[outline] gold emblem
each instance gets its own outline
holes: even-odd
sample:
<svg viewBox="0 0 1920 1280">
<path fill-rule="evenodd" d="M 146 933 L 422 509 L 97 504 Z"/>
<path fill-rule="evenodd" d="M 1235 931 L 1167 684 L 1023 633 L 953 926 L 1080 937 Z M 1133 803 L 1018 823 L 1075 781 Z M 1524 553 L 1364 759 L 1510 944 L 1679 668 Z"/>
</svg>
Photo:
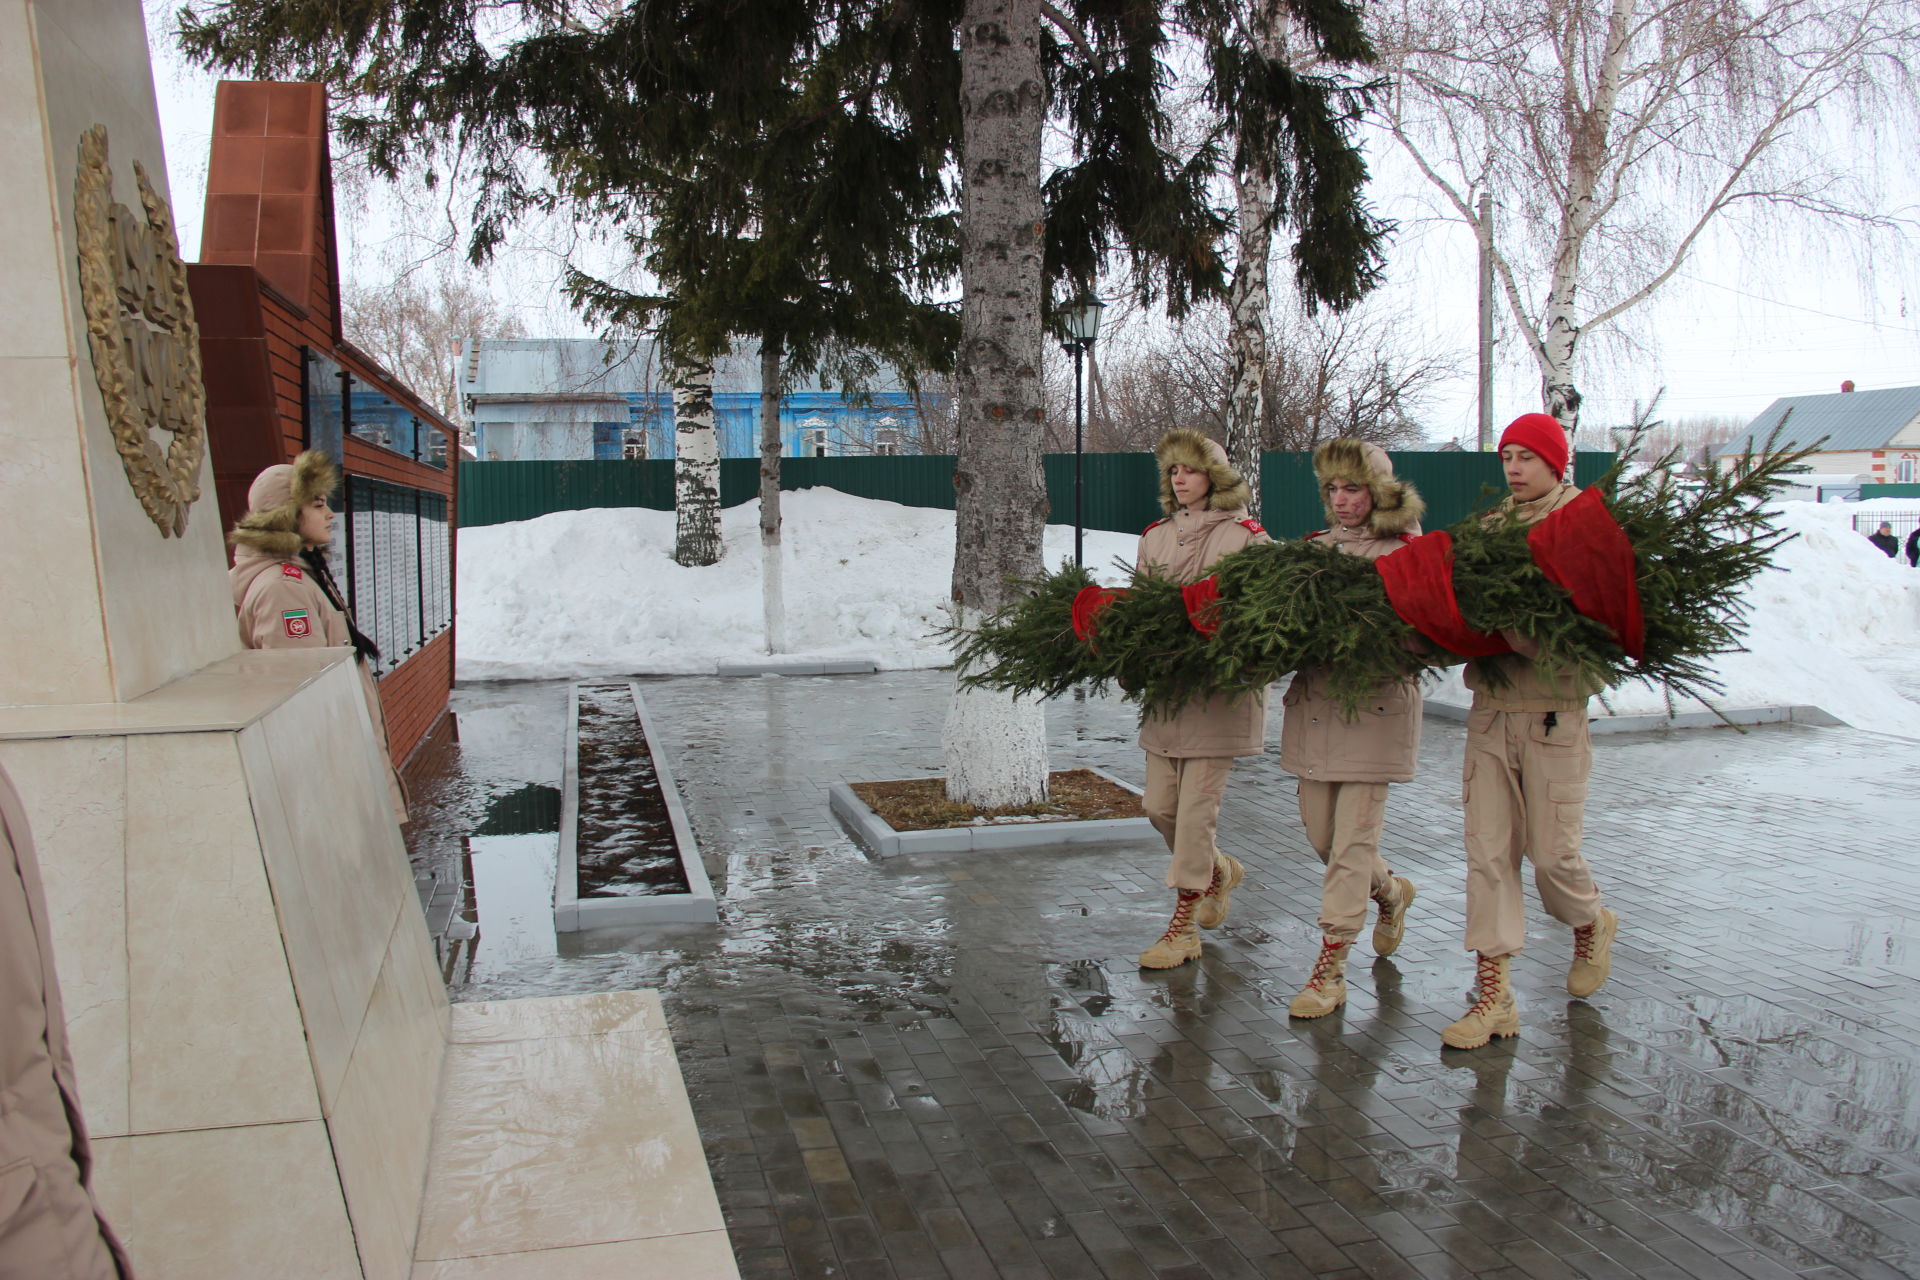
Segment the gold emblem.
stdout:
<svg viewBox="0 0 1920 1280">
<path fill-rule="evenodd" d="M 128 207 L 113 201 L 106 128 L 98 123 L 82 135 L 75 181 L 75 214 L 81 294 L 95 374 L 114 441 L 135 494 L 164 537 L 182 535 L 200 489 L 199 475 L 206 446 L 206 421 L 199 338 L 170 208 L 155 192 L 139 162 L 133 165 L 146 218 L 141 222 Z M 164 451 L 155 440 L 156 431 L 171 435 Z"/>
</svg>

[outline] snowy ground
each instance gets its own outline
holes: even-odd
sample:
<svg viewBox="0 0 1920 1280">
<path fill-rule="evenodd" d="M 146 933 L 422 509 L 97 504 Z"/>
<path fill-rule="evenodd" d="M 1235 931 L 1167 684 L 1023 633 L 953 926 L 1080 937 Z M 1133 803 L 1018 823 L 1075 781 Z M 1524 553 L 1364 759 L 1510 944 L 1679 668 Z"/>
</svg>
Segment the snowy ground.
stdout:
<svg viewBox="0 0 1920 1280">
<path fill-rule="evenodd" d="M 709 674 L 718 662 L 749 661 L 764 655 L 756 505 L 751 503 L 722 512 L 726 557 L 708 569 L 684 569 L 671 561 L 674 513 L 624 508 L 558 513 L 527 521 L 462 530 L 459 560 L 459 677 L 466 680 L 636 673 Z M 1859 728 L 1920 738 L 1920 572 L 1887 558 L 1851 528 L 1851 515 L 1920 512 L 1912 499 L 1880 499 L 1863 504 L 1782 503 L 1780 525 L 1799 534 L 1750 588 L 1749 653 L 1725 656 L 1718 666 L 1729 707 L 1815 705 Z M 786 613 L 791 657 L 869 658 L 886 670 L 941 666 L 948 649 L 932 632 L 942 624 L 952 565 L 953 514 L 812 488 L 783 495 Z M 1133 557 L 1137 536 L 1088 530 L 1085 560 L 1110 581 L 1121 579 L 1112 562 Z M 1617 715 L 1665 710 L 1660 691 L 1629 685 L 1607 697 Z M 1044 553 L 1050 566 L 1072 555 L 1071 526 L 1048 526 Z M 1442 678 L 1440 697 L 1459 692 L 1457 672 Z"/>
</svg>

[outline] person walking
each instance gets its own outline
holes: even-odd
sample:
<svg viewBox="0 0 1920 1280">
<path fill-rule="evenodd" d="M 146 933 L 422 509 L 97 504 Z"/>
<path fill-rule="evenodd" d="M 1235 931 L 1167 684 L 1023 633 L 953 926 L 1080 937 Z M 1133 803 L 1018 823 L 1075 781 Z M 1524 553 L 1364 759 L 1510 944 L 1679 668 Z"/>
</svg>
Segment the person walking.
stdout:
<svg viewBox="0 0 1920 1280">
<path fill-rule="evenodd" d="M 1142 968 L 1171 969 L 1202 954 L 1198 928 L 1217 928 L 1228 915 L 1231 894 L 1244 878 L 1243 863 L 1219 852 L 1216 843 L 1218 815 L 1234 758 L 1262 753 L 1265 742 L 1265 694 L 1263 690 L 1201 698 L 1171 714 L 1149 711 L 1143 718 L 1139 742 L 1146 755 L 1146 783 L 1141 805 L 1172 854 L 1164 882 L 1176 891 L 1176 904 L 1167 930 L 1138 958 Z M 1168 514 L 1143 532 L 1136 561 L 1137 572 L 1162 576 L 1184 586 L 1203 580 L 1220 557 L 1272 538 L 1247 513 L 1250 490 L 1230 463 L 1222 446 L 1194 430 L 1167 431 L 1156 446 L 1162 510 Z"/>
<path fill-rule="evenodd" d="M 1581 848 L 1591 757 L 1587 705 L 1597 688 L 1570 673 L 1551 672 L 1534 664 L 1540 645 L 1517 632 L 1502 633 L 1513 653 L 1469 661 L 1464 680 L 1473 693 L 1462 769 L 1467 865 L 1466 948 L 1476 953 L 1476 996 L 1465 1014 L 1442 1030 L 1445 1045 L 1468 1050 L 1519 1032 L 1519 1017 L 1510 981 L 1509 961 L 1525 944 L 1522 860 L 1530 860 L 1544 909 L 1574 930 L 1573 958 L 1565 982 L 1570 995 L 1592 996 L 1607 979 L 1620 916 L 1605 905 Z M 1567 436 L 1556 418 L 1533 412 L 1515 419 L 1500 436 L 1499 455 L 1510 494 L 1486 519 L 1531 526 L 1573 501 L 1581 491 L 1565 479 L 1570 458 Z"/>
<path fill-rule="evenodd" d="M 1883 521 L 1873 534 L 1868 535 L 1868 539 L 1889 558 L 1897 558 L 1901 549 L 1898 541 L 1892 531 L 1891 523 Z"/>
<path fill-rule="evenodd" d="M 1904 547 L 1904 554 L 1909 563 L 1910 567 L 1920 567 L 1920 524 L 1908 535 Z"/>
<path fill-rule="evenodd" d="M 1325 866 L 1318 922 L 1323 942 L 1308 979 L 1289 1007 L 1292 1017 L 1317 1019 L 1346 1003 L 1345 964 L 1372 901 L 1379 909 L 1371 941 L 1376 955 L 1391 956 L 1400 944 L 1415 887 L 1408 877 L 1393 875 L 1379 852 L 1389 783 L 1410 781 L 1417 758 L 1423 703 L 1417 678 L 1383 682 L 1351 709 L 1332 696 L 1325 668 L 1296 671 L 1283 697 L 1281 768 L 1297 776 L 1299 812 L 1310 844 Z M 1375 561 L 1418 535 L 1425 504 L 1411 483 L 1395 478 L 1390 457 L 1379 446 L 1354 439 L 1336 439 L 1319 445 L 1312 458 L 1329 526 L 1308 536 L 1339 552 Z"/>
<path fill-rule="evenodd" d="M 334 515 L 328 502 L 338 485 L 338 471 L 326 453 L 309 449 L 291 463 L 269 466 L 256 477 L 248 492 L 248 511 L 228 535 L 237 552 L 229 575 L 243 644 L 256 649 L 353 646 L 375 737 L 381 751 L 396 822 L 408 822 L 406 789 L 393 763 L 380 699 L 369 665 L 379 659 L 379 649 L 355 625 L 326 563 L 325 548 L 331 541 Z"/>
</svg>

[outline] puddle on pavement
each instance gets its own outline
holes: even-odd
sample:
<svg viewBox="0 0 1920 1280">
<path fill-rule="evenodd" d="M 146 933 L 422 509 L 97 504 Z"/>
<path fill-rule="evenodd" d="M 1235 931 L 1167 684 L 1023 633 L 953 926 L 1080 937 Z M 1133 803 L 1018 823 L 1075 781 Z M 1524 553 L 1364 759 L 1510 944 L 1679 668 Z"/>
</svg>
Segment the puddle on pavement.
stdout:
<svg viewBox="0 0 1920 1280">
<path fill-rule="evenodd" d="M 477 927 L 465 938 L 469 930 L 455 925 L 448 933 L 448 962 L 454 981 L 471 982 L 519 969 L 527 962 L 556 955 L 553 909 L 554 872 L 558 847 L 557 832 L 469 837 L 467 858 L 471 887 L 468 909 L 458 914 L 471 926 L 477 905 Z"/>
</svg>

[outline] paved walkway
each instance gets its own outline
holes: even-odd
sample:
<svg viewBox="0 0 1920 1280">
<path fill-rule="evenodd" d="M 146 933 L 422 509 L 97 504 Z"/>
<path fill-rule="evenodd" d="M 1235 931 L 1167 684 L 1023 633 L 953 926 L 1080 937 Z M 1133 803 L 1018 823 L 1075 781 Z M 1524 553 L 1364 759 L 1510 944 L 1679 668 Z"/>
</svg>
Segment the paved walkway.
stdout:
<svg viewBox="0 0 1920 1280">
<path fill-rule="evenodd" d="M 416 860 L 471 876 L 481 936 L 449 950 L 456 1000 L 654 986 L 661 992 L 743 1275 L 808 1277 L 1642 1277 L 1886 1277 L 1920 1275 L 1920 911 L 1920 777 L 1908 746 L 1843 729 L 1793 727 L 1598 738 L 1586 846 L 1603 889 L 1625 920 L 1610 983 L 1590 1002 L 1569 1001 L 1561 987 L 1571 934 L 1533 907 L 1528 947 L 1515 965 L 1523 1034 L 1469 1054 L 1441 1049 L 1438 1030 L 1464 1007 L 1472 966 L 1461 946 L 1463 876 L 1457 782 L 1462 726 L 1429 720 L 1418 781 L 1393 789 L 1388 860 L 1421 889 L 1405 943 L 1393 960 L 1354 959 L 1348 1008 L 1318 1022 L 1290 1022 L 1284 1010 L 1315 951 L 1318 864 L 1299 836 L 1292 782 L 1269 756 L 1241 763 L 1222 818 L 1222 846 L 1250 865 L 1231 919 L 1196 965 L 1150 974 L 1133 958 L 1165 925 L 1164 852 L 1145 845 L 869 861 L 827 813 L 829 781 L 935 774 L 948 677 L 937 672 L 856 677 L 647 681 L 644 696 L 661 725 L 723 904 L 721 926 L 553 941 L 537 902 L 550 835 L 478 837 L 465 867 L 452 846 L 422 842 Z M 476 825 L 489 797 L 556 780 L 564 683 L 476 686 L 456 693 L 462 743 L 422 798 L 446 820 Z M 1060 701 L 1051 714 L 1056 766 L 1090 763 L 1139 780 L 1131 710 L 1113 701 Z"/>
</svg>

